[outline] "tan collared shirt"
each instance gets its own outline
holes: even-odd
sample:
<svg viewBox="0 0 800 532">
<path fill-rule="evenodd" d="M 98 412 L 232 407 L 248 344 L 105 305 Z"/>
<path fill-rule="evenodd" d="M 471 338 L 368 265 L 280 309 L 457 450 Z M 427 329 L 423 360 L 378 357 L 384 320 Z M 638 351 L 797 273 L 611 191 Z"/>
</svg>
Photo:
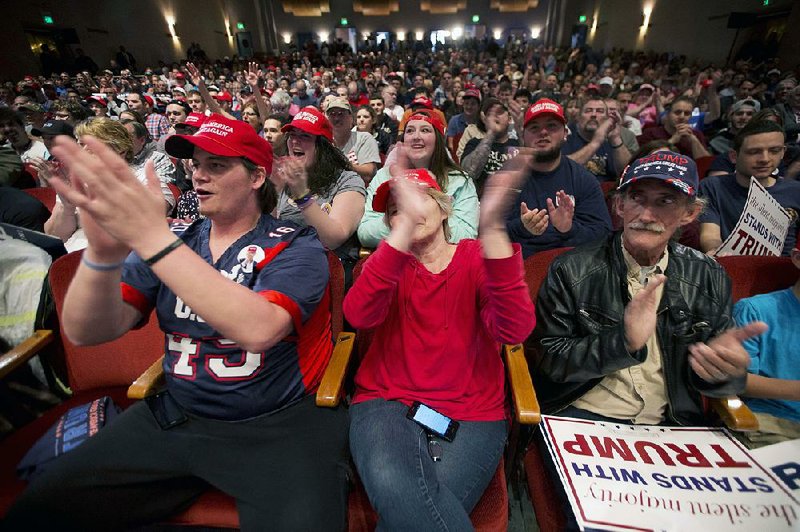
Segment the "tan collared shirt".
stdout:
<svg viewBox="0 0 800 532">
<path fill-rule="evenodd" d="M 637 424 L 657 424 L 662 421 L 667 404 L 667 398 L 662 365 L 662 355 L 655 331 L 646 341 L 647 357 L 643 363 L 626 368 L 606 376 L 600 383 L 571 405 L 583 409 L 608 417 L 627 420 Z M 627 281 L 629 293 L 631 297 L 646 287 L 647 281 L 657 274 L 666 271 L 668 260 L 668 250 L 654 267 L 641 267 L 622 245 L 622 250 L 627 269 Z M 657 306 L 659 304 L 663 293 L 663 285 L 656 289 Z"/>
</svg>

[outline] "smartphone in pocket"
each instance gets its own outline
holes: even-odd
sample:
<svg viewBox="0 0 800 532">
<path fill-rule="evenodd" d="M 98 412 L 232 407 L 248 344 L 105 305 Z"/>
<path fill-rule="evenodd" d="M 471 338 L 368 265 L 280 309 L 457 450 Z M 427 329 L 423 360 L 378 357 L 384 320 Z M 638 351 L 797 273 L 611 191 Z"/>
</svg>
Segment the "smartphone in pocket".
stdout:
<svg viewBox="0 0 800 532">
<path fill-rule="evenodd" d="M 188 418 L 178 403 L 166 390 L 150 396 L 145 397 L 145 401 L 162 430 L 167 430 L 186 422 Z"/>
</svg>

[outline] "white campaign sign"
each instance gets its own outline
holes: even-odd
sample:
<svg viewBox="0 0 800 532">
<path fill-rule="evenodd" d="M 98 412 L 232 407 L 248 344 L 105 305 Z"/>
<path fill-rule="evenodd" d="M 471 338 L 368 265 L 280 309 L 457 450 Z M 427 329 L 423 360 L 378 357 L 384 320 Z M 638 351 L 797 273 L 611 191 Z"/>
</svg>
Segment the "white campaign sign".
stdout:
<svg viewBox="0 0 800 532">
<path fill-rule="evenodd" d="M 782 443 L 767 446 L 752 450 L 751 453 L 760 463 L 771 470 L 776 478 L 798 499 L 800 499 L 800 438 Z"/>
<path fill-rule="evenodd" d="M 778 481 L 770 469 L 762 465 L 724 429 L 624 425 L 542 415 L 541 427 L 579 526 L 585 528 L 626 531 L 709 530 L 716 532 L 731 530 L 760 532 L 800 529 L 800 504 L 797 497 Z"/>
<path fill-rule="evenodd" d="M 750 185 L 744 209 L 736 225 L 728 237 L 714 253 L 716 255 L 764 255 L 781 256 L 783 249 L 790 222 L 790 216 L 759 182 L 755 178 L 751 177 Z"/>
</svg>

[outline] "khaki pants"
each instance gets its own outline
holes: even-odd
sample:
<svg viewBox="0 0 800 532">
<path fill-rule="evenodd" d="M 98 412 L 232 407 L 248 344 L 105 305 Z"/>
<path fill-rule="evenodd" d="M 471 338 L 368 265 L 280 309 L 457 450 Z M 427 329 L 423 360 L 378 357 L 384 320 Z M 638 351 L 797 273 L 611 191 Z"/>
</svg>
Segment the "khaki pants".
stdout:
<svg viewBox="0 0 800 532">
<path fill-rule="evenodd" d="M 734 433 L 741 442 L 750 449 L 753 449 L 786 441 L 800 438 L 800 423 L 783 418 L 778 417 L 763 413 L 754 413 L 759 423 L 759 430 L 754 432 L 740 432 Z"/>
</svg>

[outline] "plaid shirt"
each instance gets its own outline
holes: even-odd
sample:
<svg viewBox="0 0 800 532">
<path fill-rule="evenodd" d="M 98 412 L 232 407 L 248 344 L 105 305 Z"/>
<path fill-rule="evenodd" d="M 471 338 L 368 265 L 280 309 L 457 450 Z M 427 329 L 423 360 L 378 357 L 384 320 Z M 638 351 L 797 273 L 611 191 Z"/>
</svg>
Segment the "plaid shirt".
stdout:
<svg viewBox="0 0 800 532">
<path fill-rule="evenodd" d="M 168 119 L 163 115 L 156 113 L 152 113 L 147 116 L 145 123 L 147 129 L 152 139 L 157 141 L 168 133 L 170 125 Z"/>
</svg>

